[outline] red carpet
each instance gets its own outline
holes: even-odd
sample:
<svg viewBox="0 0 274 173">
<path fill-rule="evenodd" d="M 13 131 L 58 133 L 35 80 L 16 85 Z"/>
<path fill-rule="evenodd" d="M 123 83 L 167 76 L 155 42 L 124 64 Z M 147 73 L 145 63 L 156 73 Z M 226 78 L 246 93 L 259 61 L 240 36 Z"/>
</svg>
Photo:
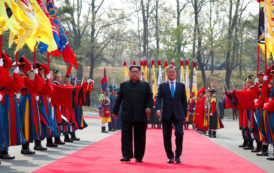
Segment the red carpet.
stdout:
<svg viewBox="0 0 274 173">
<path fill-rule="evenodd" d="M 87 147 L 50 164 L 34 172 L 41 173 L 56 172 L 60 173 L 65 172 L 95 172 L 93 173 L 102 172 L 133 173 L 152 173 L 156 172 L 173 173 L 180 173 L 185 172 L 189 173 L 196 172 L 200 173 L 203 172 L 225 172 L 229 173 L 242 172 L 240 173 L 249 172 L 255 172 L 257 173 L 265 171 L 253 164 L 233 153 L 212 142 L 208 139 L 192 130 L 185 131 L 184 142 L 184 149 L 182 158 L 183 164 L 166 164 L 167 160 L 163 146 L 162 131 L 157 129 L 149 129 L 147 132 L 147 142 L 146 153 L 144 159 L 144 163 L 135 163 L 135 159 L 128 163 L 122 163 L 118 160 L 121 158 L 120 141 L 121 134 L 120 132 Z M 173 145 L 174 143 L 174 136 L 173 138 Z"/>
</svg>

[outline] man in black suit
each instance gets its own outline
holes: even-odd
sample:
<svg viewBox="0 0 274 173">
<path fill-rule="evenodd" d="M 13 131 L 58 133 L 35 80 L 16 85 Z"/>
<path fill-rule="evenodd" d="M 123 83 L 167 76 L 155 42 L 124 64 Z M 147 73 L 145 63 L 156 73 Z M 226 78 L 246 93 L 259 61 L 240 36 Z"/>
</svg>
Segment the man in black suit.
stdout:
<svg viewBox="0 0 274 173">
<path fill-rule="evenodd" d="M 176 81 L 176 66 L 170 65 L 166 68 L 166 72 L 168 77 L 168 81 L 160 84 L 158 90 L 156 98 L 156 104 L 157 116 L 160 117 L 161 115 L 161 106 L 162 108 L 162 121 L 163 127 L 164 145 L 165 149 L 168 159 L 168 163 L 174 163 L 174 154 L 172 150 L 171 135 L 172 137 L 172 126 L 174 123 L 175 129 L 176 143 L 175 160 L 177 164 L 182 162 L 180 158 L 182 152 L 183 132 L 183 125 L 185 118 L 187 114 L 187 102 L 185 86 L 183 83 Z"/>
<path fill-rule="evenodd" d="M 150 87 L 148 83 L 143 81 L 139 80 L 141 74 L 140 70 L 141 70 L 140 66 L 132 66 L 129 68 L 130 80 L 126 81 L 120 84 L 120 88 L 113 110 L 113 116 L 117 118 L 121 102 L 123 102 L 122 109 L 122 152 L 123 158 L 119 161 L 124 161 L 128 162 L 133 157 L 132 136 L 132 129 L 134 129 L 134 157 L 136 160 L 136 162 L 142 162 L 145 150 L 146 137 L 147 121 L 147 116 L 151 115 L 151 110 L 153 106 L 153 95 Z"/>
</svg>

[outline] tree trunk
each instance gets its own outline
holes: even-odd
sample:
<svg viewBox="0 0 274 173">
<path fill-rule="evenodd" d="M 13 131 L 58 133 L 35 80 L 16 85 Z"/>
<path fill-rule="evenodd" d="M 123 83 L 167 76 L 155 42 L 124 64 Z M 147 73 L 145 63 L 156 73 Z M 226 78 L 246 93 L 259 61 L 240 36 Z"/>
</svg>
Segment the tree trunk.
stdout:
<svg viewBox="0 0 274 173">
<path fill-rule="evenodd" d="M 180 0 L 177 0 L 177 29 L 180 25 Z M 177 39 L 177 52 L 180 53 L 181 51 L 181 37 L 180 35 Z"/>
<path fill-rule="evenodd" d="M 94 68 L 95 54 L 94 50 L 95 42 L 95 20 L 96 18 L 95 7 L 96 9 L 95 4 L 95 0 L 92 0 L 92 16 L 91 29 L 90 42 L 91 46 L 90 59 L 90 69 L 89 78 L 92 79 L 93 79 L 93 72 Z"/>
<path fill-rule="evenodd" d="M 77 75 L 77 79 L 82 79 L 83 75 L 83 61 L 85 61 L 81 59 L 79 60 L 82 62 L 78 63 Z M 78 60 L 78 62 L 79 62 L 79 61 Z"/>
<path fill-rule="evenodd" d="M 211 65 L 211 74 L 215 73 L 214 72 L 214 52 L 213 48 L 214 50 L 213 43 L 214 39 L 213 36 L 213 32 L 212 19 L 213 5 L 215 4 L 211 4 L 215 2 L 210 1 L 210 2 L 210 22 L 209 20 L 210 24 L 210 49 Z"/>
<path fill-rule="evenodd" d="M 232 70 L 227 70 L 226 73 L 225 77 L 225 81 L 228 91 L 230 87 L 230 80 L 232 72 Z"/>
<path fill-rule="evenodd" d="M 225 81 L 228 89 L 230 89 L 230 80 L 233 68 L 233 63 L 234 63 L 232 59 L 231 58 L 231 52 L 233 41 L 232 38 L 233 40 L 232 36 L 236 26 L 238 18 L 238 11 L 240 0 L 237 0 L 236 5 L 236 7 L 235 12 L 233 18 L 232 16 L 233 6 L 233 2 L 234 1 L 230 0 L 229 18 L 229 23 L 227 39 L 228 41 L 227 47 L 226 60 L 226 76 Z M 238 38 L 235 35 L 234 39 Z M 235 48 L 235 44 L 234 45 Z M 234 42 L 235 43 L 235 40 Z"/>
<path fill-rule="evenodd" d="M 155 8 L 156 12 L 155 18 L 156 28 L 156 32 L 155 30 L 156 34 L 155 32 L 156 42 L 156 47 L 157 51 L 156 49 L 157 53 L 156 51 L 157 56 L 159 56 L 160 45 L 159 30 L 159 18 L 158 14 L 159 6 L 159 0 L 156 0 L 156 8 L 155 6 L 156 10 Z"/>
</svg>

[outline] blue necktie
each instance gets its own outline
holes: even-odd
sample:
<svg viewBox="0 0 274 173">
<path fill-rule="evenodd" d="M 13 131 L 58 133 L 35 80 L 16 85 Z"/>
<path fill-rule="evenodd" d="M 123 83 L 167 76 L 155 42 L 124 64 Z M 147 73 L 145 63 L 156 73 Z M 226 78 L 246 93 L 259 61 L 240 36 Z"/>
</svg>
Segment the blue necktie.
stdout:
<svg viewBox="0 0 274 173">
<path fill-rule="evenodd" d="M 175 89 L 174 86 L 174 82 L 172 80 L 171 85 L 171 89 L 170 87 L 172 98 L 174 98 Z"/>
</svg>

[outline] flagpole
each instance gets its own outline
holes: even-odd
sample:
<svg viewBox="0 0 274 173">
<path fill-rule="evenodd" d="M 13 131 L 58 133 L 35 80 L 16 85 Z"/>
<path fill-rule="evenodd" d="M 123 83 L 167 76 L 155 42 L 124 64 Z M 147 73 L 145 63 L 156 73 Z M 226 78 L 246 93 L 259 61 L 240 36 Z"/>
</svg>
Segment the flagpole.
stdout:
<svg viewBox="0 0 274 173">
<path fill-rule="evenodd" d="M 2 46 L 3 36 L 4 35 L 0 34 L 0 59 L 2 56 Z"/>
<path fill-rule="evenodd" d="M 36 48 L 34 46 L 34 53 L 33 51 L 34 59 L 34 69 L 36 69 Z"/>
</svg>

